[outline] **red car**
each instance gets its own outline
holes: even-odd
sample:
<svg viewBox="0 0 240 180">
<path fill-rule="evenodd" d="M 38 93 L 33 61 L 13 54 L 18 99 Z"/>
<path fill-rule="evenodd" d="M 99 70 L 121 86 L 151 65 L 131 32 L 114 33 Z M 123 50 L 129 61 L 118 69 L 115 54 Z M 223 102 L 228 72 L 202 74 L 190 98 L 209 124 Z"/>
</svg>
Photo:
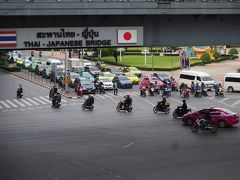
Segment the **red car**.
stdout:
<svg viewBox="0 0 240 180">
<path fill-rule="evenodd" d="M 204 119 L 206 113 L 209 112 L 210 114 L 211 120 L 214 121 L 221 127 L 231 126 L 236 124 L 239 123 L 239 116 L 235 113 L 229 110 L 224 108 L 211 107 L 209 108 L 200 110 L 200 111 L 189 113 L 183 116 L 182 118 L 182 122 L 187 125 L 192 125 L 196 120 L 197 119 Z"/>
</svg>

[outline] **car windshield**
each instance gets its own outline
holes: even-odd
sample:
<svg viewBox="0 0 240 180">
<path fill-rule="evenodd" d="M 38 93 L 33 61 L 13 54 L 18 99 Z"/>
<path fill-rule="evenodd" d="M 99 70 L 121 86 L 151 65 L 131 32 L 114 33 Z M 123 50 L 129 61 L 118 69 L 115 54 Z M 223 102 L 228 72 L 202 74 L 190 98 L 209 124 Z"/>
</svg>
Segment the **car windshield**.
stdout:
<svg viewBox="0 0 240 180">
<path fill-rule="evenodd" d="M 126 74 L 127 77 L 135 77 L 135 75 L 133 74 Z"/>
<path fill-rule="evenodd" d="M 139 71 L 137 68 L 131 67 L 130 70 L 135 71 Z"/>
<path fill-rule="evenodd" d="M 100 70 L 96 67 L 92 67 L 94 66 L 88 68 L 91 70 L 94 71 L 98 71 Z"/>
<path fill-rule="evenodd" d="M 87 80 L 85 80 L 81 81 L 81 84 L 84 85 L 91 85 L 92 83 L 91 82 Z"/>
<path fill-rule="evenodd" d="M 128 78 L 124 77 L 118 77 L 120 81 L 121 80 L 128 80 Z"/>
<path fill-rule="evenodd" d="M 120 69 L 118 68 L 111 68 L 111 71 L 114 72 L 120 72 Z"/>
<path fill-rule="evenodd" d="M 56 76 L 64 76 L 64 72 L 62 71 L 57 71 L 56 74 Z"/>
<path fill-rule="evenodd" d="M 74 79 L 79 78 L 79 75 L 71 75 L 71 78 Z"/>
<path fill-rule="evenodd" d="M 208 76 L 203 76 L 201 77 L 202 81 L 212 81 L 213 80 L 212 77 Z"/>
<path fill-rule="evenodd" d="M 228 114 L 232 115 L 235 114 L 235 113 L 229 110 L 224 108 L 223 111 Z"/>
<path fill-rule="evenodd" d="M 158 81 L 158 79 L 153 77 L 150 79 L 153 81 Z"/>
<path fill-rule="evenodd" d="M 100 79 L 100 81 L 105 82 L 112 82 L 107 78 L 102 78 L 104 79 Z"/>
<path fill-rule="evenodd" d="M 41 61 L 37 58 L 33 57 L 32 56 L 32 61 L 33 63 L 37 63 Z"/>
<path fill-rule="evenodd" d="M 82 67 L 76 67 L 78 68 L 74 68 L 74 72 L 80 72 L 84 71 Z"/>
<path fill-rule="evenodd" d="M 114 75 L 110 73 L 105 73 L 104 76 L 107 77 L 113 77 Z"/>
<path fill-rule="evenodd" d="M 89 61 L 87 60 L 83 60 L 83 63 L 89 63 Z"/>
</svg>

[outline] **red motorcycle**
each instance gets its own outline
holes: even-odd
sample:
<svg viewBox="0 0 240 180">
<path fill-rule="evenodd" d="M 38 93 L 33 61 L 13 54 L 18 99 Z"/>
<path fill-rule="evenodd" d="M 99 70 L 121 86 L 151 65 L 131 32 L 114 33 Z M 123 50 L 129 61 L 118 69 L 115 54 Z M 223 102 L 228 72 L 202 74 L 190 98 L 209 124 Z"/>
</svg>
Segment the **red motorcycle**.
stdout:
<svg viewBox="0 0 240 180">
<path fill-rule="evenodd" d="M 178 89 L 177 84 L 178 83 L 174 82 L 171 84 L 172 90 L 172 91 L 176 91 L 177 93 Z"/>
</svg>

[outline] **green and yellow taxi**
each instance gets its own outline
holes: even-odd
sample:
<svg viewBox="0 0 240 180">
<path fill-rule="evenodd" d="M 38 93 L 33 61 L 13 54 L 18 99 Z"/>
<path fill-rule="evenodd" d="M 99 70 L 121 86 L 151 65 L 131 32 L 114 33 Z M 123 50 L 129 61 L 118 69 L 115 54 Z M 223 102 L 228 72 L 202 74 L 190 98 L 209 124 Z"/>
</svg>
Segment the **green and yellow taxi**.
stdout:
<svg viewBox="0 0 240 180">
<path fill-rule="evenodd" d="M 140 80 L 135 74 L 131 73 L 123 73 L 123 75 L 127 77 L 132 83 L 133 84 L 138 84 Z"/>
<path fill-rule="evenodd" d="M 22 66 L 24 61 L 22 58 L 17 58 L 16 60 L 16 64 L 20 66 Z"/>
<path fill-rule="evenodd" d="M 34 72 L 36 71 L 36 67 L 40 64 L 41 64 L 41 63 L 40 59 L 36 58 L 37 57 L 33 57 L 32 56 L 31 61 L 32 62 L 29 67 L 29 71 Z"/>
<path fill-rule="evenodd" d="M 138 69 L 135 67 L 129 67 L 129 73 L 131 73 L 137 76 L 137 77 L 141 77 L 142 76 L 142 72 Z"/>
</svg>

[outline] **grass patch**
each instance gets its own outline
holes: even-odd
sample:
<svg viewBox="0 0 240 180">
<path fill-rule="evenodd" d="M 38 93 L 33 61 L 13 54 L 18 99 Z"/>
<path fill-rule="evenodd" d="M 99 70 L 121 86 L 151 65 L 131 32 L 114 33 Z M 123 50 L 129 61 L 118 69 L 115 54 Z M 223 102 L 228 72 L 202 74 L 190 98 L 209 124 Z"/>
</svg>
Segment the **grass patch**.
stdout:
<svg viewBox="0 0 240 180">
<path fill-rule="evenodd" d="M 146 67 L 144 63 L 145 62 L 144 57 L 144 55 L 141 56 L 137 55 L 136 56 L 132 55 L 125 55 L 123 56 L 122 57 L 122 62 L 120 62 L 120 58 L 118 56 L 118 64 L 129 66 L 139 67 L 146 68 L 152 68 L 152 57 L 148 55 L 146 59 Z M 153 56 L 153 67 L 156 68 L 173 68 L 171 67 L 175 68 L 173 69 L 180 68 L 179 57 L 177 56 Z M 108 57 L 103 57 L 102 60 L 107 63 L 115 63 L 115 58 L 114 60 L 113 56 L 106 56 Z M 202 62 L 201 60 L 193 60 L 192 59 L 191 64 L 194 64 Z"/>
</svg>

